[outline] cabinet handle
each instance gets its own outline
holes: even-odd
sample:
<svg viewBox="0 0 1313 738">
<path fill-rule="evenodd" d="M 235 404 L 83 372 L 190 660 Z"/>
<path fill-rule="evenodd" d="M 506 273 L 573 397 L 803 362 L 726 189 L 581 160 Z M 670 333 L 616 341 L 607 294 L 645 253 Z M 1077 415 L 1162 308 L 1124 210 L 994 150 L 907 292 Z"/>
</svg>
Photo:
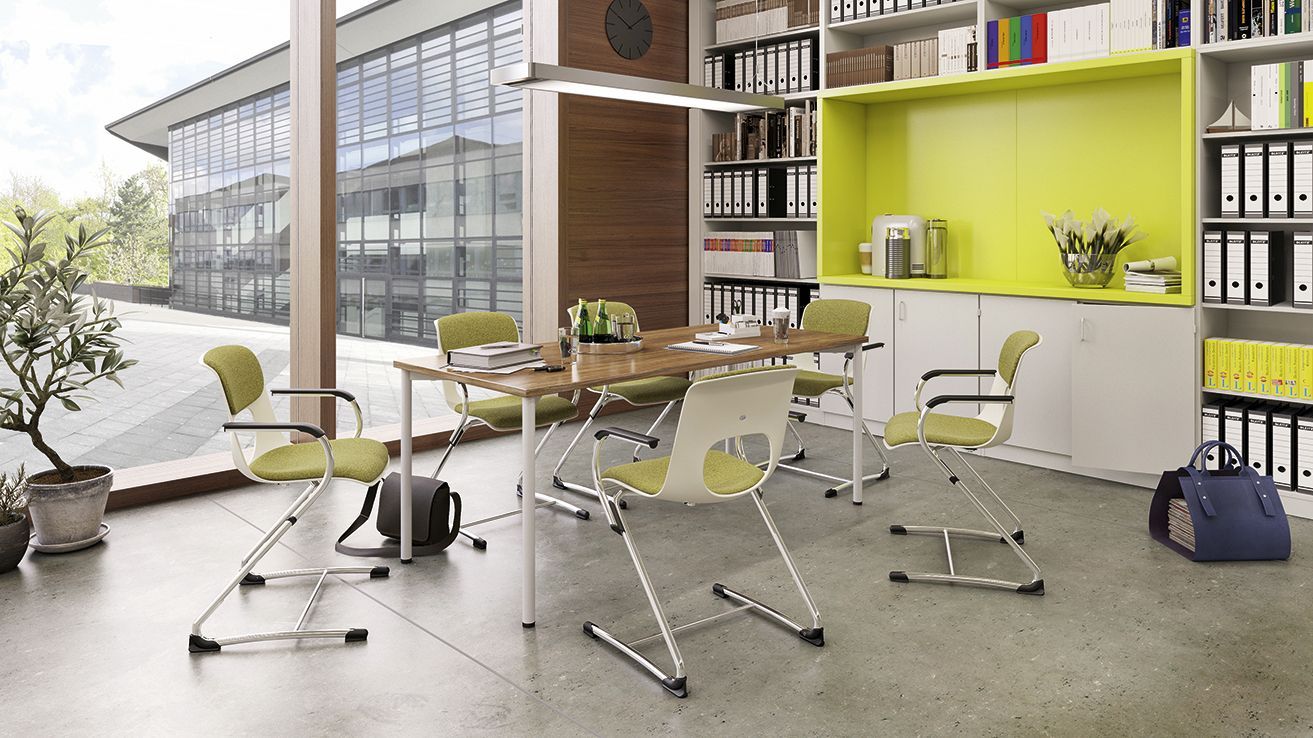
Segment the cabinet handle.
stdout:
<svg viewBox="0 0 1313 738">
<path fill-rule="evenodd" d="M 1080 318 L 1079 331 L 1079 342 L 1087 342 L 1087 321 L 1084 317 Z"/>
<path fill-rule="evenodd" d="M 906 320 L 906 304 L 904 301 L 900 301 L 899 304 L 898 314 L 898 318 L 901 322 Z"/>
</svg>

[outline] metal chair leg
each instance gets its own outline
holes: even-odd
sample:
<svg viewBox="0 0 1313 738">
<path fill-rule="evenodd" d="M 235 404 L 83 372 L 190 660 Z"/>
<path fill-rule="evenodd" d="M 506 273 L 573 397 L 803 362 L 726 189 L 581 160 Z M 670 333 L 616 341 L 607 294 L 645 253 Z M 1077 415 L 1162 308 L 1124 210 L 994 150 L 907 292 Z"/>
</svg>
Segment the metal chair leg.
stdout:
<svg viewBox="0 0 1313 738">
<path fill-rule="evenodd" d="M 666 418 L 672 409 L 683 400 L 675 400 L 666 404 L 645 434 L 650 436 L 654 435 L 657 428 Z M 640 460 L 639 451 L 641 447 L 635 446 L 631 461 L 636 462 Z"/>
<path fill-rule="evenodd" d="M 888 576 L 892 582 L 910 582 L 952 583 L 1007 590 L 1023 594 L 1044 595 L 1044 585 L 1040 568 L 1022 547 L 1024 536 L 1018 518 L 978 473 L 955 448 L 940 446 L 926 449 L 953 485 L 959 488 L 991 525 L 995 531 L 942 527 L 892 525 L 889 532 L 901 535 L 934 535 L 944 540 L 949 573 L 934 573 L 891 571 Z M 994 541 L 1008 545 L 1033 574 L 1030 582 L 1017 582 L 985 577 L 957 575 L 950 542 L 952 537 Z M 959 461 L 979 480 L 1016 524 L 1011 533 L 953 471 L 937 452 L 945 448 L 952 450 Z"/>
<path fill-rule="evenodd" d="M 544 505 L 559 508 L 582 520 L 587 520 L 591 517 L 589 511 L 554 497 L 540 493 L 535 493 L 535 499 Z M 558 422 L 550 425 L 548 429 L 535 447 L 535 459 L 539 454 L 551 436 L 562 423 Z M 522 485 L 523 471 L 517 480 L 516 491 L 517 497 L 522 496 Z"/>
<path fill-rule="evenodd" d="M 843 491 L 852 487 L 853 479 L 824 473 L 781 462 L 777 468 L 830 482 L 834 485 L 825 491 L 824 495 L 827 499 L 836 497 Z M 881 461 L 882 467 L 881 472 L 863 476 L 863 483 L 878 482 L 889 478 L 891 469 L 890 462 L 882 443 L 871 431 L 863 418 L 861 425 L 863 435 L 875 450 Z M 806 457 L 802 439 L 791 420 L 786 427 L 798 442 L 799 450 L 793 457 L 793 461 Z M 844 398 L 852 412 L 857 412 L 850 396 L 841 388 L 836 392 Z"/>
<path fill-rule="evenodd" d="M 328 576 L 339 574 L 369 574 L 370 578 L 383 578 L 388 576 L 389 570 L 387 566 L 360 566 L 283 570 L 253 575 L 252 570 L 297 521 L 299 516 L 321 496 L 329 485 L 320 481 L 309 484 L 285 511 L 278 524 L 265 533 L 243 558 L 238 572 L 194 622 L 189 637 L 189 651 L 193 653 L 217 652 L 227 645 L 262 641 L 322 638 L 339 638 L 346 642 L 365 641 L 369 632 L 362 628 L 304 630 L 303 626 Z M 203 626 L 234 589 L 242 585 L 250 586 L 263 585 L 269 580 L 313 575 L 319 578 L 294 629 L 290 630 L 253 633 L 226 637 L 210 638 L 201 633 Z"/>
<path fill-rule="evenodd" d="M 594 489 L 563 480 L 559 474 L 569 455 L 587 432 L 605 405 L 611 401 L 612 396 L 603 391 L 592 408 L 578 431 L 562 454 L 553 470 L 552 485 L 559 489 L 593 497 L 596 493 Z"/>
</svg>

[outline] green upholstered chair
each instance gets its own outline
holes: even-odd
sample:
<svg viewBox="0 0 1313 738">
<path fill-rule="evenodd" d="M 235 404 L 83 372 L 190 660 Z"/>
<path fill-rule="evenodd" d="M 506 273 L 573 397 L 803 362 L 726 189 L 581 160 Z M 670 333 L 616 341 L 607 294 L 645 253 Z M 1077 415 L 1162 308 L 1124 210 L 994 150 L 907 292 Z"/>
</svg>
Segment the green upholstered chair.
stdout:
<svg viewBox="0 0 1313 738">
<path fill-rule="evenodd" d="M 237 573 L 192 625 L 188 649 L 193 652 L 218 652 L 224 646 L 241 643 L 288 639 L 337 638 L 346 642 L 366 640 L 368 631 L 359 628 L 303 630 L 305 618 L 329 575 L 367 574 L 372 578 L 387 577 L 387 566 L 319 567 L 257 573 L 252 570 L 317 499 L 324 494 L 334 480 L 349 480 L 372 487 L 380 484 L 388 465 L 388 452 L 381 442 L 360 437 L 362 416 L 355 398 L 347 391 L 335 389 L 271 389 L 266 386 L 263 371 L 256 356 L 246 346 L 219 346 L 205 353 L 200 362 L 217 374 L 231 419 L 222 427 L 230 435 L 232 458 L 238 470 L 253 481 L 272 484 L 301 484 L 305 487 L 244 558 Z M 203 625 L 236 587 L 262 585 L 270 580 L 306 576 L 320 577 L 295 629 L 215 638 L 202 634 Z M 322 429 L 310 423 L 278 422 L 272 408 L 271 395 L 333 397 L 349 402 L 355 412 L 356 430 L 352 438 L 329 440 Z M 314 442 L 291 444 L 285 436 L 294 430 L 315 438 Z M 243 439 L 255 436 L 250 449 L 243 446 Z"/>
<path fill-rule="evenodd" d="M 890 572 L 890 579 L 897 582 L 923 582 L 954 583 L 1009 590 L 1025 594 L 1044 595 L 1044 584 L 1039 567 L 1023 549 L 1024 535 L 1019 519 L 960 453 L 959 449 L 975 450 L 993 447 L 1006 442 L 1011 435 L 1019 369 L 1026 352 L 1042 344 L 1042 337 L 1034 331 L 1022 330 L 1009 335 L 1001 348 L 997 369 L 938 369 L 925 373 L 917 385 L 914 398 L 917 411 L 895 415 L 885 426 L 885 441 L 891 448 L 918 442 L 946 475 L 950 483 L 960 489 L 989 522 L 992 530 L 893 525 L 890 529 L 893 534 L 931 535 L 943 540 L 947 550 L 949 573 L 913 573 L 901 571 Z M 950 537 L 1001 542 L 1009 546 L 1031 571 L 1032 577 L 1027 583 L 956 574 Z M 922 403 L 922 391 L 930 381 L 939 376 L 993 376 L 992 386 L 987 395 L 940 395 Z M 949 450 L 961 465 L 970 471 L 997 508 L 1013 522 L 1010 531 L 942 458 L 940 451 Z M 934 412 L 934 408 L 952 404 L 979 404 L 983 409 L 976 417 L 961 417 Z"/>
<path fill-rule="evenodd" d="M 451 433 L 448 445 L 431 477 L 438 478 L 452 452 L 468 429 L 482 425 L 499 432 L 519 432 L 521 428 L 521 403 L 519 397 L 503 396 L 471 400 L 466 384 L 448 381 L 441 381 L 444 398 L 449 407 L 461 416 L 457 428 Z M 438 347 L 441 352 L 496 342 L 519 342 L 519 329 L 513 317 L 505 313 L 472 311 L 442 317 L 434 321 L 437 335 Z M 536 447 L 538 452 L 561 423 L 574 419 L 578 414 L 576 391 L 574 401 L 553 395 L 543 396 L 537 403 L 535 427 L 550 426 Z M 559 508 L 585 520 L 589 518 L 588 511 L 556 498 L 539 493 L 535 496 L 539 505 Z M 488 519 L 462 524 L 463 529 L 506 516 L 499 515 Z M 486 548 L 486 542 L 479 538 L 473 538 L 476 548 Z"/>
<path fill-rule="evenodd" d="M 665 405 L 648 430 L 646 435 L 652 435 L 674 407 L 682 401 L 691 383 L 684 377 L 662 376 L 621 382 L 610 385 L 589 388 L 590 392 L 596 393 L 598 397 L 584 422 L 560 458 L 553 472 L 553 485 L 559 489 L 568 490 L 591 496 L 595 494 L 593 489 L 567 481 L 561 477 L 561 470 L 570 454 L 606 405 L 619 401 L 635 407 Z M 613 318 L 625 313 L 633 315 L 636 333 L 638 329 L 638 313 L 630 306 L 622 302 L 608 301 L 609 313 Z M 566 310 L 572 326 L 577 319 L 579 306 L 575 305 Z M 598 307 L 597 302 L 588 303 L 589 315 L 595 315 Z M 636 448 L 633 458 L 636 462 L 639 456 Z"/>
<path fill-rule="evenodd" d="M 842 299 L 822 299 L 809 302 L 804 309 L 800 327 L 807 330 L 856 335 L 867 335 L 871 306 L 866 302 Z M 809 370 L 800 370 L 793 390 L 796 397 L 817 398 L 827 394 L 834 394 L 843 398 L 855 413 L 851 392 L 851 368 L 852 352 L 845 355 L 845 363 L 841 375 Z M 852 480 L 781 462 L 783 469 L 831 482 L 833 486 L 826 490 L 825 497 L 833 497 L 852 486 Z M 882 461 L 882 471 L 864 477 L 864 482 L 879 481 L 889 477 L 890 470 L 889 461 L 882 446 L 862 420 L 863 433 Z M 796 461 L 805 458 L 805 445 L 791 421 L 788 426 L 799 447 L 789 460 Z M 883 342 L 871 342 L 862 347 L 862 351 L 884 347 Z M 792 417 L 801 421 L 804 416 L 795 412 Z"/>
<path fill-rule="evenodd" d="M 630 645 L 592 622 L 584 623 L 584 633 L 605 642 L 655 676 L 669 692 L 681 698 L 687 695 L 687 680 L 683 660 L 670 626 L 652 581 L 648 575 L 620 505 L 626 495 L 693 505 L 722 503 L 745 496 L 753 500 L 809 611 L 811 626 L 806 628 L 778 611 L 720 583 L 711 587 L 714 594 L 783 625 L 811 644 L 822 647 L 824 640 L 818 611 L 764 503 L 761 489 L 775 471 L 781 454 L 791 393 L 798 369 L 781 365 L 697 381 L 687 392 L 670 455 L 601 469 L 602 448 L 607 438 L 655 448 L 660 440 L 649 435 L 616 428 L 597 430 L 593 458 L 593 484 L 612 529 L 622 536 L 674 666 L 673 674 L 662 669 Z M 745 459 L 743 437 L 765 437 L 771 452 L 764 470 Z M 714 448 L 727 440 L 734 454 Z"/>
</svg>

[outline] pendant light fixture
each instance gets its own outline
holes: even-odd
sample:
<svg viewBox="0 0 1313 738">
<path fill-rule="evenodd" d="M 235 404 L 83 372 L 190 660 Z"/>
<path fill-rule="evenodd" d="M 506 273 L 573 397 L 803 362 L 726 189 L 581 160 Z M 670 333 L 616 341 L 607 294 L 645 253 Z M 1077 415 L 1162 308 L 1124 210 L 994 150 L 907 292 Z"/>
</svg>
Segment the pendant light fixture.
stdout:
<svg viewBox="0 0 1313 738">
<path fill-rule="evenodd" d="M 755 94 L 688 84 L 533 62 L 523 62 L 493 69 L 489 77 L 492 84 L 532 90 L 541 90 L 619 100 L 650 103 L 684 108 L 736 113 L 766 108 L 783 109 L 784 98 L 773 95 Z"/>
</svg>

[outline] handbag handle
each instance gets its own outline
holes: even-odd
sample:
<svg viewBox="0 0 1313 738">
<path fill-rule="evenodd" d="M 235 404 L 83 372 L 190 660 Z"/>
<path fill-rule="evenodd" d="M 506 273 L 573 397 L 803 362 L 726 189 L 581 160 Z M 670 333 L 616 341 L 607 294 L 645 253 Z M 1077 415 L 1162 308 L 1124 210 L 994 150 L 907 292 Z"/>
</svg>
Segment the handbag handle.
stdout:
<svg viewBox="0 0 1313 738">
<path fill-rule="evenodd" d="M 1217 513 L 1212 500 L 1208 494 L 1205 482 L 1210 476 L 1206 469 L 1202 471 L 1192 465 L 1182 468 L 1189 476 L 1194 485 L 1195 495 L 1206 517 L 1215 517 Z M 1243 465 L 1237 475 L 1250 483 L 1264 511 L 1265 517 L 1274 517 L 1277 512 L 1267 492 L 1261 484 L 1261 476 L 1251 466 Z M 1226 444 L 1222 444 L 1233 452 L 1233 448 Z"/>
<path fill-rule="evenodd" d="M 1243 468 L 1247 466 L 1244 462 L 1239 452 L 1235 447 L 1224 441 L 1212 440 L 1202 444 L 1195 450 L 1186 466 L 1194 468 L 1197 460 L 1202 460 L 1202 468 L 1206 473 L 1207 467 L 1207 459 L 1206 452 L 1211 449 L 1218 448 L 1222 450 L 1218 459 L 1218 469 L 1233 467 Z"/>
</svg>

